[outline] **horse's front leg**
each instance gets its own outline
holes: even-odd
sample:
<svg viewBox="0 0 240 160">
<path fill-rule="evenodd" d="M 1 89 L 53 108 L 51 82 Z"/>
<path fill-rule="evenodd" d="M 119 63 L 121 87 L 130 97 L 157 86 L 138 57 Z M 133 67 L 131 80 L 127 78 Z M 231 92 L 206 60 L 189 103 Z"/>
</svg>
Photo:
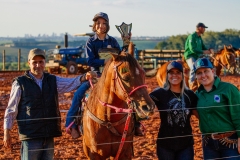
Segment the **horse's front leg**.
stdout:
<svg viewBox="0 0 240 160">
<path fill-rule="evenodd" d="M 86 156 L 88 159 L 89 160 L 103 160 L 107 159 L 102 157 L 102 156 L 95 152 L 91 151 L 91 149 L 87 146 L 85 145 L 87 144 L 83 144 L 83 146 L 84 152 Z"/>
</svg>

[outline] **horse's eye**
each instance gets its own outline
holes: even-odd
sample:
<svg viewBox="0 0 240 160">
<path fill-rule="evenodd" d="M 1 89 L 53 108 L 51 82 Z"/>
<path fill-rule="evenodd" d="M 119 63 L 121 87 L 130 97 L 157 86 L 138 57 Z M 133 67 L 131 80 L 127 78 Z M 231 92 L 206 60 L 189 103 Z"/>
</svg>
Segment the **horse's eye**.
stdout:
<svg viewBox="0 0 240 160">
<path fill-rule="evenodd" d="M 132 77 L 128 74 L 126 74 L 122 76 L 122 79 L 127 82 L 129 82 L 131 78 Z"/>
</svg>

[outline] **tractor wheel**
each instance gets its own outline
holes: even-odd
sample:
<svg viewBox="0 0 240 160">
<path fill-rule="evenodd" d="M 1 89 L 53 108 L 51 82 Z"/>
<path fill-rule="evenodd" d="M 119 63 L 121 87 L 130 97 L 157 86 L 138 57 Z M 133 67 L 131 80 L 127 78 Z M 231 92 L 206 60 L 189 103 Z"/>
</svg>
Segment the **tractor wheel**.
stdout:
<svg viewBox="0 0 240 160">
<path fill-rule="evenodd" d="M 76 74 L 78 69 L 77 64 L 74 62 L 70 61 L 70 63 L 69 61 L 66 67 L 67 69 L 67 74 Z"/>
</svg>

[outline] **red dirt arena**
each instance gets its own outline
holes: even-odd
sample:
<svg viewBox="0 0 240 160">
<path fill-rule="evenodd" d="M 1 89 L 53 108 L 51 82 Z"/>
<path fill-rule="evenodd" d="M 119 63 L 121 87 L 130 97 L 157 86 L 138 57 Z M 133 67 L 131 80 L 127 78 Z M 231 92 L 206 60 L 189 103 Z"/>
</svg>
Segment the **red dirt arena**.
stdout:
<svg viewBox="0 0 240 160">
<path fill-rule="evenodd" d="M 55 138 L 55 144 L 54 159 L 58 160 L 69 160 L 67 159 L 75 160 L 86 159 L 82 147 L 82 138 L 76 139 L 71 139 L 70 135 L 66 134 L 64 126 L 65 122 L 66 112 L 69 109 L 74 92 L 68 93 L 59 95 L 59 100 L 61 112 L 62 122 L 62 126 L 63 136 L 61 137 Z M 19 141 L 17 127 L 16 123 L 11 131 L 12 141 L 12 145 L 11 150 L 6 150 L 3 146 L 2 139 L 3 141 L 3 118 L 5 109 L 7 105 L 10 93 L 11 87 L 11 83 L 14 77 L 21 75 L 24 72 L 0 72 L 0 133 L 0 137 L 1 141 L 0 146 L 0 159 L 12 159 L 16 160 L 20 159 L 20 146 L 21 142 Z M 159 115 L 157 109 L 150 119 L 142 122 L 145 127 L 145 137 L 134 137 L 134 160 L 157 160 L 156 149 L 156 141 L 158 130 L 160 123 Z M 195 154 L 194 160 L 199 160 L 203 159 L 201 147 L 201 134 L 198 125 L 198 120 L 194 117 L 191 121 L 193 128 L 193 132 L 195 144 L 194 146 Z M 224 81 L 232 83 L 240 89 L 240 83 L 239 76 L 228 75 L 230 76 L 221 76 L 222 81 Z M 150 92 L 158 86 L 155 76 L 154 78 L 146 78 L 146 83 L 148 86 L 148 91 Z M 62 76 L 68 76 L 63 74 Z"/>
</svg>

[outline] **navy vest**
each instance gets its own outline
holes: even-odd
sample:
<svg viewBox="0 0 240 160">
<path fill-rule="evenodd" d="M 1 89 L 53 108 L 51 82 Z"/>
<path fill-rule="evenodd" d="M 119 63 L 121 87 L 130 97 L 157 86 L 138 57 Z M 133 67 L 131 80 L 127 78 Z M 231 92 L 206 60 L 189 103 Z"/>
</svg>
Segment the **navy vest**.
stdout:
<svg viewBox="0 0 240 160">
<path fill-rule="evenodd" d="M 56 80 L 55 76 L 44 72 L 44 77 L 42 83 L 42 91 L 40 88 L 30 76 L 27 71 L 23 76 L 18 77 L 15 79 L 19 84 L 22 91 L 21 98 L 18 107 L 18 112 L 17 119 L 19 132 L 19 136 L 20 140 L 24 140 L 29 139 L 45 137 L 57 137 L 62 135 L 61 128 L 61 120 L 58 102 L 58 96 Z"/>
</svg>

